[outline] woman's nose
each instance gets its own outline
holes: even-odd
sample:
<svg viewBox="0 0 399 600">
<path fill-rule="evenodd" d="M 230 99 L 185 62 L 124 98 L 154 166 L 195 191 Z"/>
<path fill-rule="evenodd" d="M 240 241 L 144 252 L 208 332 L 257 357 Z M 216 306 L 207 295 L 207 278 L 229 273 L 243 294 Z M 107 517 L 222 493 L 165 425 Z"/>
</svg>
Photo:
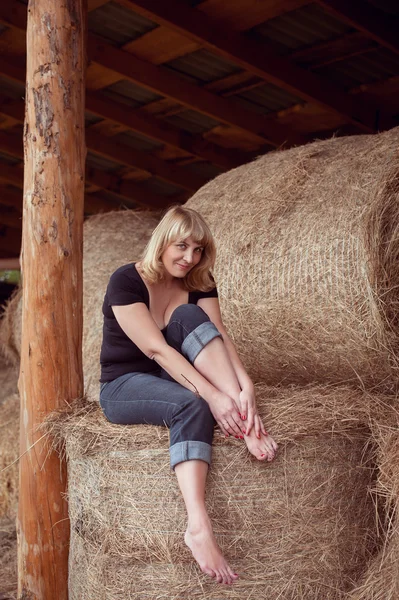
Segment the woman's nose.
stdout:
<svg viewBox="0 0 399 600">
<path fill-rule="evenodd" d="M 186 250 L 184 257 L 184 260 L 187 262 L 185 263 L 191 264 L 193 260 L 193 251 L 191 250 Z"/>
</svg>

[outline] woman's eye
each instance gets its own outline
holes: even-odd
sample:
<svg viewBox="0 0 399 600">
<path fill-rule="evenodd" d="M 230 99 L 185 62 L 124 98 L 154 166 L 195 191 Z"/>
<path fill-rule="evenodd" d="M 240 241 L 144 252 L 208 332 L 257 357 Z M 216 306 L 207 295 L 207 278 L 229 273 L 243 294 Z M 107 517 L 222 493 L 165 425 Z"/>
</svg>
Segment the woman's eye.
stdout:
<svg viewBox="0 0 399 600">
<path fill-rule="evenodd" d="M 184 249 L 185 249 L 186 245 L 182 243 L 177 245 L 179 246 L 177 247 Z"/>
<path fill-rule="evenodd" d="M 201 247 L 197 248 L 196 247 L 196 252 L 201 253 L 203 252 L 203 248 Z"/>
</svg>

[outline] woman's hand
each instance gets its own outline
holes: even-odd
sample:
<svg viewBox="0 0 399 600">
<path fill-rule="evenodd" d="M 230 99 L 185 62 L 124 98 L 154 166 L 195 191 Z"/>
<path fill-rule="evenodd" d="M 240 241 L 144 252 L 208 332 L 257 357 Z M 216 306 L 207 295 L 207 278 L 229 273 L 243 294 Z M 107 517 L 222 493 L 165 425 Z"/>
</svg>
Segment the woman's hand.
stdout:
<svg viewBox="0 0 399 600">
<path fill-rule="evenodd" d="M 249 387 L 242 390 L 239 397 L 242 419 L 245 423 L 245 432 L 248 436 L 254 426 L 256 438 L 260 439 L 261 433 L 268 436 L 263 423 L 258 413 L 256 405 L 255 395 L 255 391 L 253 387 Z"/>
<path fill-rule="evenodd" d="M 222 432 L 226 435 L 232 435 L 236 437 L 243 437 L 243 429 L 244 429 L 239 410 L 237 404 L 231 397 L 226 394 L 219 392 L 209 404 L 212 413 Z"/>
</svg>

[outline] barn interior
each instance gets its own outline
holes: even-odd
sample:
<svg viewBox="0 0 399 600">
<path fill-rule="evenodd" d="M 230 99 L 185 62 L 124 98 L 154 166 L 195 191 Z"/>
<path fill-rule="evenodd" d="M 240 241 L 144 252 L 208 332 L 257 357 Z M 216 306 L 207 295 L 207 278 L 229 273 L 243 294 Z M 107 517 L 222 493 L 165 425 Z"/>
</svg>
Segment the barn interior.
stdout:
<svg viewBox="0 0 399 600">
<path fill-rule="evenodd" d="M 88 0 L 87 76 L 86 89 L 86 142 L 87 146 L 85 215 L 133 207 L 164 208 L 174 203 L 183 203 L 205 183 L 217 175 L 269 152 L 333 136 L 368 134 L 388 129 L 398 124 L 399 108 L 399 4 L 394 0 L 353 0 L 349 3 L 338 0 L 169 0 L 163 3 L 152 0 Z M 0 4 L 0 258 L 16 258 L 20 251 L 22 224 L 23 188 L 23 137 L 26 46 L 27 0 L 11 0 Z"/>
</svg>

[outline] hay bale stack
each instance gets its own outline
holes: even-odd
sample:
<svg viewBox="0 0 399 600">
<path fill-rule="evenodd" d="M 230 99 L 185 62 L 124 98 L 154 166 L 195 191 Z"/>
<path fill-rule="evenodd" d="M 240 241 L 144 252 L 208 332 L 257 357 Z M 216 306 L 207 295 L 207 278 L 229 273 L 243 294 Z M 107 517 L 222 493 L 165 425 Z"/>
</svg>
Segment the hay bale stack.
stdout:
<svg viewBox="0 0 399 600">
<path fill-rule="evenodd" d="M 250 459 L 241 442 L 217 437 L 214 446 L 214 456 L 207 489 L 207 499 L 217 536 L 225 553 L 242 578 L 230 588 L 219 587 L 200 574 L 182 540 L 185 524 L 185 512 L 175 478 L 169 468 L 167 429 L 142 426 L 124 427 L 108 424 L 95 404 L 83 404 L 71 413 L 55 416 L 51 424 L 53 436 L 64 441 L 69 464 L 69 500 L 71 524 L 70 595 L 72 600 L 139 598 L 163 598 L 235 599 L 267 594 L 274 599 L 338 600 L 351 592 L 386 539 L 376 523 L 375 497 L 370 493 L 376 486 L 375 446 L 370 437 L 371 416 L 387 413 L 387 402 L 347 388 L 270 389 L 261 384 L 258 388 L 261 411 L 273 428 L 282 450 L 275 463 L 267 464 Z"/>
<path fill-rule="evenodd" d="M 4 306 L 4 311 L 0 323 L 0 357 L 3 357 L 7 364 L 17 366 L 19 365 L 22 327 L 22 288 L 16 288 L 11 297 Z"/>
<path fill-rule="evenodd" d="M 381 384 L 388 390 L 398 386 L 399 221 L 399 127 L 378 135 L 335 138 L 280 152 L 272 152 L 251 163 L 221 175 L 200 189 L 186 205 L 200 211 L 207 220 L 216 238 L 218 254 L 215 276 L 219 287 L 224 318 L 250 373 L 270 383 L 349 382 L 371 385 Z"/>
<path fill-rule="evenodd" d="M 18 491 L 18 467 L 19 445 L 19 398 L 17 394 L 13 394 L 2 402 L 0 404 L 0 511 L 0 517 L 15 518 L 17 513 Z"/>
</svg>

